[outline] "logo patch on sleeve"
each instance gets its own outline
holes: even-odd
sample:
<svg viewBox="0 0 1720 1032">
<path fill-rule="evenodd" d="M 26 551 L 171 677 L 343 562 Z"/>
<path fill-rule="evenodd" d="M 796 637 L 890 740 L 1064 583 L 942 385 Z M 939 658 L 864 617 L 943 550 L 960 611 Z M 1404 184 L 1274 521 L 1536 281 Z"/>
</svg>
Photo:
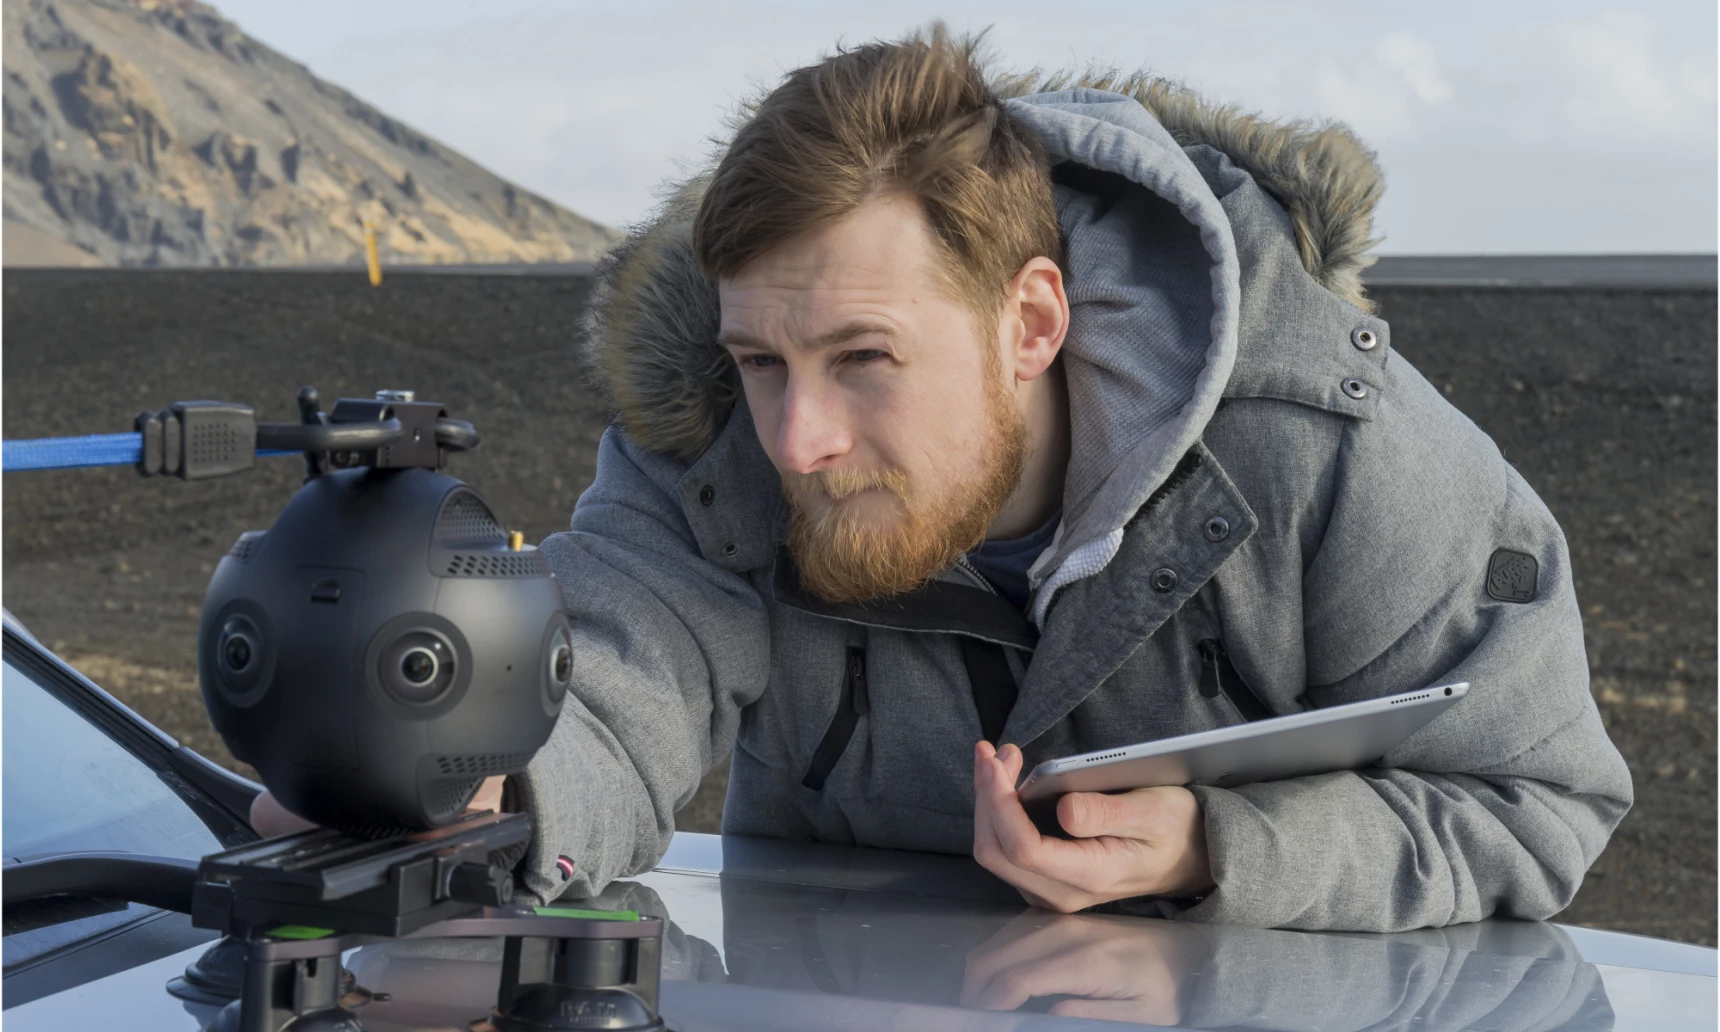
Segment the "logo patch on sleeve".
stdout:
<svg viewBox="0 0 1720 1032">
<path fill-rule="evenodd" d="M 1524 553 L 1501 548 L 1492 555 L 1489 565 L 1486 588 L 1488 595 L 1498 601 L 1518 603 L 1531 602 L 1535 597 L 1538 585 L 1538 563 L 1534 557 Z"/>
</svg>

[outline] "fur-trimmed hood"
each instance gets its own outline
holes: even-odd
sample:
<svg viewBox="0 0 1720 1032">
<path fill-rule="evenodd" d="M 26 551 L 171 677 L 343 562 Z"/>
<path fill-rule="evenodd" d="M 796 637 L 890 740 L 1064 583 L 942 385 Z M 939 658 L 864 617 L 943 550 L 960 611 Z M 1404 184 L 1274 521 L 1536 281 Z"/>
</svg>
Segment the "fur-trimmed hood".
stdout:
<svg viewBox="0 0 1720 1032">
<path fill-rule="evenodd" d="M 690 460 L 701 454 L 721 429 L 740 388 L 731 363 L 715 341 L 719 322 L 717 291 L 692 258 L 691 223 L 708 179 L 707 171 L 677 186 L 655 214 L 633 230 L 601 263 L 583 337 L 588 367 L 631 438 L 647 448 Z M 1020 97 L 1078 87 L 1114 92 L 1136 100 L 1183 147 L 1207 145 L 1223 153 L 1284 207 L 1302 265 L 1318 284 L 1364 311 L 1373 310 L 1363 291 L 1361 272 L 1372 263 L 1372 217 L 1384 184 L 1373 154 L 1342 126 L 1273 122 L 1231 106 L 1214 103 L 1171 81 L 1142 75 L 1046 75 L 1003 76 L 993 83 L 1001 97 Z"/>
</svg>

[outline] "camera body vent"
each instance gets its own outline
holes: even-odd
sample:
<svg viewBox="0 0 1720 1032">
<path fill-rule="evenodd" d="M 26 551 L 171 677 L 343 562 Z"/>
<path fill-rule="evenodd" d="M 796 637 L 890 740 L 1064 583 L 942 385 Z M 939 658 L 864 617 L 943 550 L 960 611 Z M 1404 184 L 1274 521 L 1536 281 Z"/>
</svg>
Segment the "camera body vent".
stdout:
<svg viewBox="0 0 1720 1032">
<path fill-rule="evenodd" d="M 229 556 L 242 563 L 248 562 L 260 547 L 265 533 L 261 531 L 251 531 L 241 534 L 228 553 Z"/>
<path fill-rule="evenodd" d="M 435 759 L 438 772 L 446 776 L 477 776 L 482 777 L 513 772 L 523 769 L 531 757 L 531 753 L 505 753 L 501 754 L 440 756 Z"/>
<path fill-rule="evenodd" d="M 536 550 L 527 552 L 457 553 L 450 555 L 444 572 L 446 576 L 492 578 L 534 577 L 547 575 L 549 571 L 547 561 Z"/>
<path fill-rule="evenodd" d="M 507 533 L 484 501 L 474 491 L 458 490 L 449 495 L 439 513 L 435 530 L 435 540 L 446 548 L 460 544 L 480 546 L 507 541 Z"/>
</svg>

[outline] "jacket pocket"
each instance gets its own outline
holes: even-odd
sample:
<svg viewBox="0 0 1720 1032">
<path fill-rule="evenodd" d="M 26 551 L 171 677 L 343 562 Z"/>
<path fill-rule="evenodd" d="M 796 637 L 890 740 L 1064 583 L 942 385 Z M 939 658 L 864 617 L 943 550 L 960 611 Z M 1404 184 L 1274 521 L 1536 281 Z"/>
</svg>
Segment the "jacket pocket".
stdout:
<svg viewBox="0 0 1720 1032">
<path fill-rule="evenodd" d="M 821 791 L 852 738 L 860 717 L 870 712 L 866 675 L 866 649 L 862 646 L 850 646 L 847 652 L 840 695 L 835 713 L 825 733 L 816 748 L 802 780 L 802 785 L 815 791 Z"/>
<path fill-rule="evenodd" d="M 1230 659 L 1222 641 L 1216 638 L 1205 638 L 1196 643 L 1202 662 L 1200 693 L 1210 699 L 1223 695 L 1230 701 L 1245 720 L 1251 722 L 1267 718 L 1271 713 L 1243 680 Z"/>
</svg>

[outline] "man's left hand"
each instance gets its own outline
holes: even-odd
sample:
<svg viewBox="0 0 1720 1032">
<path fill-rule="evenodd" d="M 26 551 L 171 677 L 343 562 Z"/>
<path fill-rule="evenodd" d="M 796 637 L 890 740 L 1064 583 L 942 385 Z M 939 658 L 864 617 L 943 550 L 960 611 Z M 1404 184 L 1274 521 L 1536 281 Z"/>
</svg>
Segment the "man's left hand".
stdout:
<svg viewBox="0 0 1720 1032">
<path fill-rule="evenodd" d="M 974 856 L 980 864 L 1018 889 L 1029 904 L 1068 913 L 1113 900 L 1149 895 L 1178 898 L 1204 894 L 1215 888 L 1208 863 L 1202 808 L 1193 794 L 1181 787 L 1147 788 L 1114 795 L 1086 792 L 1065 794 L 1057 803 L 1057 819 L 1073 840 L 1042 836 L 1022 807 L 1014 788 L 1024 762 L 1019 747 L 1007 744 L 1000 750 L 981 740 L 975 750 Z"/>
<path fill-rule="evenodd" d="M 250 824 L 259 835 L 268 838 L 305 831 L 318 826 L 287 810 L 266 789 L 253 799 L 249 813 Z M 466 808 L 467 813 L 485 810 L 501 812 L 505 776 L 493 776 L 485 779 Z"/>
</svg>

